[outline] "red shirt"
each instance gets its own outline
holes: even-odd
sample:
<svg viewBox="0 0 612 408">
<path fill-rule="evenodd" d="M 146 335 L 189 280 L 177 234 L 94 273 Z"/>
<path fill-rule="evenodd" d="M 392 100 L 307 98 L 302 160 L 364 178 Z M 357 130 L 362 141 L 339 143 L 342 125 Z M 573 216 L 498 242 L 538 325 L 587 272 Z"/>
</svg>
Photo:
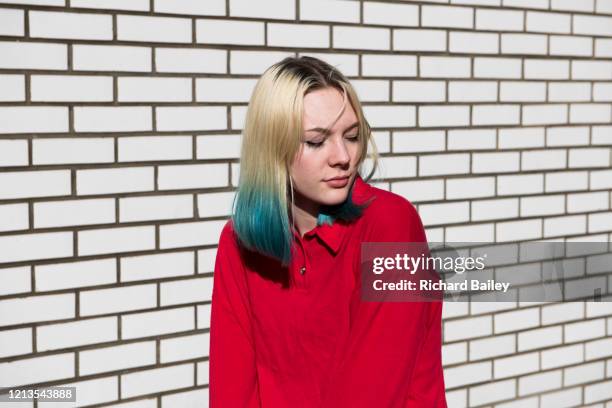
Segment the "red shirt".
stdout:
<svg viewBox="0 0 612 408">
<path fill-rule="evenodd" d="M 316 227 L 301 237 L 295 233 L 297 251 L 288 269 L 270 258 L 239 249 L 230 220 L 221 233 L 214 274 L 210 337 L 210 408 L 276 408 L 405 407 L 446 408 L 441 357 L 441 302 L 365 302 L 360 300 L 360 242 L 426 242 L 426 236 L 419 216 L 412 204 L 401 196 L 370 186 L 357 176 L 353 190 L 353 202 L 361 203 L 371 196 L 376 197 L 358 220 L 348 223 L 340 222 Z"/>
</svg>

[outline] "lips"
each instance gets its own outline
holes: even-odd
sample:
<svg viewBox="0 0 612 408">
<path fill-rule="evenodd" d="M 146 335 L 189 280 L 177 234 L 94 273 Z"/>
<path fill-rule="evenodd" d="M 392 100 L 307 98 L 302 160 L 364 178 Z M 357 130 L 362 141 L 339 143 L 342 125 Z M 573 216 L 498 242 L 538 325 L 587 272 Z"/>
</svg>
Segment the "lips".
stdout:
<svg viewBox="0 0 612 408">
<path fill-rule="evenodd" d="M 351 176 L 347 175 L 345 176 L 338 176 L 333 178 L 327 179 L 325 181 L 342 180 L 348 179 Z"/>
</svg>

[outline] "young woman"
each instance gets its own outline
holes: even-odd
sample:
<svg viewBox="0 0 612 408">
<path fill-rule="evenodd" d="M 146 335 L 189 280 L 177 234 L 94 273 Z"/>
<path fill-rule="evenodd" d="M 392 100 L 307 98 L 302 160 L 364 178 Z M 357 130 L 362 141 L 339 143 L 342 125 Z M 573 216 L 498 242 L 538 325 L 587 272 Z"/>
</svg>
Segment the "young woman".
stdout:
<svg viewBox="0 0 612 408">
<path fill-rule="evenodd" d="M 214 274 L 210 337 L 210 404 L 211 408 L 246 407 L 280 408 L 399 407 L 446 407 L 441 359 L 441 302 L 365 302 L 360 299 L 360 247 L 362 242 L 426 242 L 423 226 L 415 208 L 403 197 L 368 185 L 358 174 L 370 143 L 375 170 L 377 156 L 371 133 L 354 89 L 340 72 L 323 61 L 308 57 L 294 58 L 290 57 L 270 67 L 260 78 L 250 99 L 243 136 L 240 179 L 233 215 L 221 233 Z"/>
</svg>

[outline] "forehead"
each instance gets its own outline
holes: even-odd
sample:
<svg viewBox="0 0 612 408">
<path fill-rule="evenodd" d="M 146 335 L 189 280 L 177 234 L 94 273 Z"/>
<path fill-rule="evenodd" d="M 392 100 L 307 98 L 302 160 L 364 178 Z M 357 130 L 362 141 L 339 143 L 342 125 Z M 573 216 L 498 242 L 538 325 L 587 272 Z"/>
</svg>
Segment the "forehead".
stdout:
<svg viewBox="0 0 612 408">
<path fill-rule="evenodd" d="M 342 129 L 356 121 L 357 117 L 348 98 L 343 102 L 343 94 L 335 88 L 323 88 L 311 92 L 304 96 L 303 117 L 303 123 L 304 129 L 309 129 L 317 127 L 335 129 Z"/>
</svg>

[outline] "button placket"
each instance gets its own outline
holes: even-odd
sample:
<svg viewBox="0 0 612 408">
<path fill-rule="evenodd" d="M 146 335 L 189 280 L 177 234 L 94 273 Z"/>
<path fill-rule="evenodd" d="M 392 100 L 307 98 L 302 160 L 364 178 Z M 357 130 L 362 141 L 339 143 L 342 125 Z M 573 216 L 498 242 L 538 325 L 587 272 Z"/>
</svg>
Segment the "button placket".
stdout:
<svg viewBox="0 0 612 408">
<path fill-rule="evenodd" d="M 295 274 L 296 287 L 300 289 L 306 289 L 306 284 L 307 280 L 306 275 L 307 272 L 306 253 L 303 240 L 299 236 L 297 241 L 301 251 L 301 259 L 298 259 L 296 265 L 297 272 Z"/>
</svg>

